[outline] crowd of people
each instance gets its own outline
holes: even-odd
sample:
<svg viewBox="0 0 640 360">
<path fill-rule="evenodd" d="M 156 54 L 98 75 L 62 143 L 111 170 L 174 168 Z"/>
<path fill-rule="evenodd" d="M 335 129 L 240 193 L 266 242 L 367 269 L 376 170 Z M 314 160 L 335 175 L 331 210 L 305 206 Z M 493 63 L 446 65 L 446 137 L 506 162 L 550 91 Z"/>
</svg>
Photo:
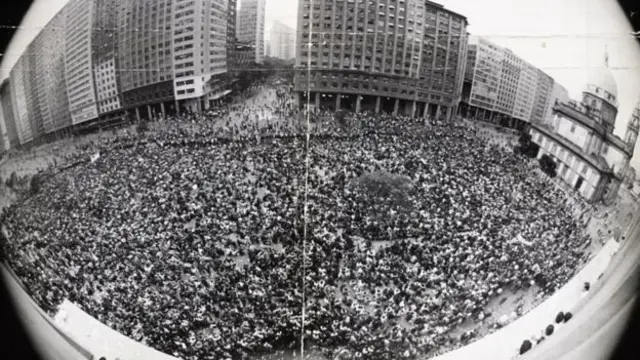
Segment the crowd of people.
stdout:
<svg viewBox="0 0 640 360">
<path fill-rule="evenodd" d="M 91 315 L 129 337 L 182 359 L 240 359 L 299 347 L 302 333 L 307 348 L 315 348 L 336 359 L 411 359 L 432 353 L 460 341 L 449 336 L 462 322 L 487 320 L 487 303 L 507 289 L 537 287 L 548 296 L 568 280 L 588 256 L 583 249 L 588 240 L 570 213 L 564 194 L 533 174 L 536 164 L 500 147 L 487 146 L 465 125 L 431 124 L 401 116 L 357 114 L 339 122 L 329 116 L 314 117 L 307 140 L 307 119 L 295 110 L 290 98 L 271 90 L 249 102 L 229 104 L 216 115 L 184 116 L 163 121 L 142 135 L 130 129 L 86 148 L 84 158 L 99 153 L 99 158 L 51 173 L 38 193 L 10 207 L 1 217 L 10 239 L 2 245 L 8 262 L 38 303 L 53 314 L 63 299 L 69 299 Z"/>
</svg>

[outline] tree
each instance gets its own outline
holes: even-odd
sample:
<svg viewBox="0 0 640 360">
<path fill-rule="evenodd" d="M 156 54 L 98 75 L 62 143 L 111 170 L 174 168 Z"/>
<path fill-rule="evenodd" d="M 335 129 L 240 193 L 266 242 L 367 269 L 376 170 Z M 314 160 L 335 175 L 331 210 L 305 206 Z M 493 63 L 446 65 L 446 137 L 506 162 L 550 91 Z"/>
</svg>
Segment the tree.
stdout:
<svg viewBox="0 0 640 360">
<path fill-rule="evenodd" d="M 36 174 L 31 177 L 29 188 L 30 192 L 35 195 L 36 194 L 40 191 L 43 181 L 43 180 L 40 174 Z"/>
<path fill-rule="evenodd" d="M 412 206 L 409 196 L 412 187 L 411 180 L 405 176 L 392 174 L 380 171 L 368 173 L 362 174 L 357 180 L 357 184 L 366 196 L 370 202 L 381 204 L 384 207 L 389 207 L 397 209 L 395 210 L 408 209 Z"/>
<path fill-rule="evenodd" d="M 539 146 L 533 142 L 532 143 L 532 138 L 530 134 L 526 132 L 521 132 L 520 136 L 518 139 L 518 145 L 516 148 L 516 152 L 524 155 L 530 158 L 534 158 L 537 154 Z"/>
<path fill-rule="evenodd" d="M 541 170 L 546 174 L 552 178 L 553 178 L 557 175 L 556 173 L 557 165 L 555 161 L 547 154 L 544 154 L 540 159 L 539 161 Z"/>
</svg>

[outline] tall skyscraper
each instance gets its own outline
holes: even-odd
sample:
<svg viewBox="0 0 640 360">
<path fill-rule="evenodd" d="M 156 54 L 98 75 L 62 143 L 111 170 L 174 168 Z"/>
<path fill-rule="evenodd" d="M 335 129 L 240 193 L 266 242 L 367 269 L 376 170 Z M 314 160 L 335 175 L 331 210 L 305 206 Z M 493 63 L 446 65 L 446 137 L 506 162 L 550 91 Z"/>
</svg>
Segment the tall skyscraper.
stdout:
<svg viewBox="0 0 640 360">
<path fill-rule="evenodd" d="M 277 20 L 274 21 L 270 31 L 270 51 L 268 52 L 269 56 L 287 60 L 295 58 L 295 29 Z"/>
<path fill-rule="evenodd" d="M 265 0 L 241 0 L 237 23 L 237 40 L 241 42 L 255 46 L 255 63 L 262 63 L 264 59 L 265 43 L 264 45 L 265 27 Z"/>
<path fill-rule="evenodd" d="M 299 5 L 296 56 L 296 69 L 305 69 L 296 75 L 294 81 L 299 103 L 324 108 L 344 108 L 357 111 L 390 112 L 412 116 L 450 118 L 459 102 L 467 54 L 467 21 L 465 17 L 430 1 L 412 0 L 390 3 L 384 0 L 350 1 L 319 0 L 315 1 L 301 0 Z M 310 90 L 310 98 L 305 98 Z"/>
</svg>

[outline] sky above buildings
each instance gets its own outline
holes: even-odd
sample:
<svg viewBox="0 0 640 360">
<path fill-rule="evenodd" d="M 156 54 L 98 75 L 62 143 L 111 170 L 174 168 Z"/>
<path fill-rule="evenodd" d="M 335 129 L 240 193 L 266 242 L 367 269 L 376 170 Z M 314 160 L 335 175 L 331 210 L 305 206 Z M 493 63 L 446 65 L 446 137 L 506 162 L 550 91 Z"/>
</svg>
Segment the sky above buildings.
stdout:
<svg viewBox="0 0 640 360">
<path fill-rule="evenodd" d="M 469 21 L 468 31 L 475 36 L 483 36 L 499 45 L 509 48 L 516 54 L 545 71 L 568 90 L 572 98 L 578 99 L 586 81 L 589 70 L 601 63 L 606 48 L 609 54 L 609 63 L 618 86 L 619 111 L 615 133 L 622 137 L 633 109 L 640 96 L 640 46 L 633 38 L 632 29 L 615 0 L 539 0 L 527 2 L 508 0 L 438 0 L 447 8 L 466 16 Z M 8 77 L 8 71 L 38 32 L 69 0 L 37 0 L 23 21 L 22 27 L 17 33 L 2 62 L 2 78 Z M 267 39 L 274 20 L 280 21 L 295 28 L 297 21 L 297 0 L 266 0 L 265 35 Z M 640 144 L 631 163 L 640 171 Z"/>
</svg>

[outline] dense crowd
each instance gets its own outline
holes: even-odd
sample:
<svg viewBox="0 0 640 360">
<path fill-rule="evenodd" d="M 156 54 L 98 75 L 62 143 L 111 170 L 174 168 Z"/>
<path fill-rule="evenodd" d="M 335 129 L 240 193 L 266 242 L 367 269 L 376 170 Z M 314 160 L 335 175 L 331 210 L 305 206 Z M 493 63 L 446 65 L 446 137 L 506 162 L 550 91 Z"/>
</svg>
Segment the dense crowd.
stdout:
<svg viewBox="0 0 640 360">
<path fill-rule="evenodd" d="M 328 115 L 313 118 L 308 146 L 305 138 L 306 120 L 293 109 L 287 96 L 275 97 L 272 91 L 264 104 L 229 104 L 215 116 L 208 114 L 166 120 L 143 135 L 127 131 L 86 148 L 85 157 L 99 152 L 100 158 L 57 172 L 46 180 L 39 193 L 10 208 L 1 216 L 11 239 L 2 246 L 10 264 L 39 304 L 52 313 L 65 297 L 110 327 L 161 351 L 187 359 L 236 359 L 298 347 L 303 325 L 306 344 L 339 359 L 412 359 L 450 345 L 449 333 L 462 322 L 486 319 L 488 302 L 507 289 L 537 287 L 550 295 L 572 276 L 586 256 L 582 250 L 588 241 L 571 216 L 563 194 L 533 174 L 536 165 L 502 148 L 485 146 L 466 126 L 431 124 L 398 116 L 358 114 L 338 123 Z"/>
</svg>

